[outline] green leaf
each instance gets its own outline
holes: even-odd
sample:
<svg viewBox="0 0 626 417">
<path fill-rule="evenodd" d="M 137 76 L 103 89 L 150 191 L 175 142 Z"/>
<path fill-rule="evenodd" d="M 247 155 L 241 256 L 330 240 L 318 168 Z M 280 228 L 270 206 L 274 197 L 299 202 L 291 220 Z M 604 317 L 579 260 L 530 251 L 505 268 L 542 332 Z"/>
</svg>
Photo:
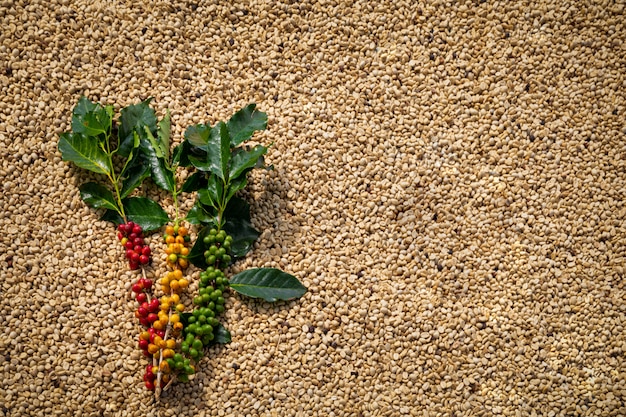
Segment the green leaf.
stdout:
<svg viewBox="0 0 626 417">
<path fill-rule="evenodd" d="M 208 169 L 224 181 L 228 178 L 228 167 L 230 156 L 230 139 L 227 127 L 223 122 L 219 122 L 211 131 L 207 145 L 208 146 L 207 157 Z"/>
<path fill-rule="evenodd" d="M 189 126 L 186 130 L 184 134 L 184 138 L 188 141 L 190 145 L 201 148 L 205 150 L 207 149 L 207 145 L 209 138 L 212 129 L 210 125 L 206 124 L 199 124 L 195 125 Z"/>
<path fill-rule="evenodd" d="M 131 194 L 130 193 L 140 185 L 146 178 L 150 176 L 150 168 L 148 165 L 144 164 L 142 158 L 137 158 L 138 163 L 135 163 L 127 168 L 120 192 L 120 197 L 124 198 Z"/>
<path fill-rule="evenodd" d="M 206 249 L 203 240 L 208 234 L 211 228 L 210 226 L 205 226 L 199 231 L 195 242 L 187 257 L 187 258 L 192 264 L 201 269 L 207 269 L 208 265 L 205 260 L 204 253 Z"/>
<path fill-rule="evenodd" d="M 244 188 L 247 184 L 247 175 L 243 175 L 238 178 L 237 178 L 230 182 L 230 183 L 226 197 L 226 201 L 230 201 L 232 197 L 236 194 L 236 192 Z"/>
<path fill-rule="evenodd" d="M 220 323 L 214 329 L 214 333 L 215 337 L 213 341 L 214 343 L 221 344 L 227 344 L 231 342 L 232 338 L 231 339 L 231 334 L 228 329 L 227 329 Z"/>
<path fill-rule="evenodd" d="M 133 146 L 134 141 L 133 134 L 136 130 L 141 139 L 145 137 L 145 125 L 149 128 L 151 132 L 155 135 L 157 131 L 157 120 L 155 112 L 149 105 L 151 97 L 143 102 L 136 105 L 131 105 L 126 107 L 121 110 L 120 125 L 118 133 L 119 145 L 117 151 L 118 154 L 124 157 L 128 157 Z"/>
<path fill-rule="evenodd" d="M 229 180 L 233 180 L 243 174 L 245 175 L 248 171 L 254 168 L 261 157 L 266 154 L 268 148 L 264 146 L 258 145 L 250 150 L 246 150 L 242 149 L 235 153 L 231 160 L 229 176 Z"/>
<path fill-rule="evenodd" d="M 255 298 L 261 298 L 269 302 L 274 302 L 278 300 L 289 300 L 301 297 L 308 289 L 294 276 L 274 268 L 256 268 L 244 271 L 232 277 L 230 281 L 230 288 L 243 295 Z"/>
<path fill-rule="evenodd" d="M 187 327 L 189 319 L 193 314 L 190 312 L 184 312 L 179 315 L 181 323 L 183 323 L 183 327 Z"/>
<path fill-rule="evenodd" d="M 81 197 L 90 207 L 98 209 L 103 208 L 119 211 L 114 195 L 109 189 L 102 185 L 93 182 L 89 182 L 79 186 Z"/>
<path fill-rule="evenodd" d="M 227 233 L 233 237 L 233 241 L 231 247 L 231 251 L 232 255 L 239 258 L 244 256 L 251 250 L 254 243 L 261 234 L 252 226 L 250 216 L 250 206 L 246 201 L 237 197 L 233 197 L 229 202 L 224 213 L 225 221 L 223 228 Z"/>
<path fill-rule="evenodd" d="M 215 214 L 207 212 L 201 204 L 198 201 L 189 211 L 186 216 L 185 220 L 192 224 L 209 224 L 215 225 L 216 223 Z"/>
<path fill-rule="evenodd" d="M 161 227 L 169 221 L 169 218 L 167 214 L 158 203 L 150 199 L 142 197 L 129 197 L 123 200 L 123 204 L 127 219 L 140 225 L 145 232 L 149 232 L 157 229 Z"/>
<path fill-rule="evenodd" d="M 63 160 L 72 162 L 81 168 L 101 174 L 110 174 L 111 170 L 109 157 L 98 145 L 97 141 L 79 133 L 66 132 L 60 135 L 58 147 L 62 155 Z"/>
<path fill-rule="evenodd" d="M 160 143 L 158 143 L 156 138 L 155 138 L 151 132 L 149 127 L 148 126 L 144 126 L 145 133 L 149 143 L 154 151 L 157 157 L 161 159 L 165 157 L 162 149 Z"/>
<path fill-rule="evenodd" d="M 197 191 L 202 188 L 206 188 L 207 184 L 206 176 L 204 172 L 196 172 L 189 176 L 186 180 L 181 189 L 183 193 L 184 192 L 189 193 L 195 191 Z"/>
<path fill-rule="evenodd" d="M 224 191 L 222 182 L 213 174 L 208 177 L 206 188 L 198 190 L 198 198 L 202 204 L 213 207 L 216 209 L 218 209 L 221 203 L 223 196 Z"/>
<path fill-rule="evenodd" d="M 176 184 L 173 171 L 169 169 L 169 166 L 163 158 L 159 158 L 155 149 L 151 144 L 149 140 L 141 139 L 140 149 L 141 149 L 144 160 L 149 165 L 153 181 L 161 188 L 173 193 L 175 190 Z"/>
<path fill-rule="evenodd" d="M 124 220 L 118 212 L 113 210 L 107 209 L 100 219 L 106 221 L 108 221 L 116 225 L 120 224 L 125 223 Z"/>
<path fill-rule="evenodd" d="M 96 136 L 107 133 L 111 127 L 111 120 L 107 112 L 102 107 L 98 106 L 96 110 L 79 117 L 75 116 L 72 119 L 72 130 L 76 133 L 82 133 L 88 136 Z"/>
<path fill-rule="evenodd" d="M 98 104 L 91 101 L 85 96 L 81 96 L 77 104 L 73 110 L 73 118 L 75 117 L 79 118 L 89 113 L 94 111 L 98 106 Z"/>
<path fill-rule="evenodd" d="M 165 117 L 159 122 L 158 127 L 158 132 L 159 144 L 164 155 L 165 160 L 169 160 L 170 137 L 171 133 L 171 118 L 169 110 L 167 108 Z"/>
<path fill-rule="evenodd" d="M 187 167 L 191 165 L 188 156 L 192 151 L 192 145 L 190 145 L 188 141 L 185 140 L 174 148 L 172 156 L 172 166 L 178 166 Z"/>
<path fill-rule="evenodd" d="M 240 110 L 231 117 L 227 124 L 230 136 L 231 146 L 236 146 L 251 138 L 254 132 L 260 130 L 265 130 L 267 126 L 267 114 L 256 110 L 256 104 L 252 103 Z"/>
<path fill-rule="evenodd" d="M 72 115 L 72 131 L 75 133 L 82 133 L 88 136 L 97 136 L 101 134 L 109 132 L 111 129 L 113 114 L 113 110 L 112 106 L 102 107 L 100 104 L 92 102 L 84 96 L 82 96 L 73 110 Z"/>
</svg>

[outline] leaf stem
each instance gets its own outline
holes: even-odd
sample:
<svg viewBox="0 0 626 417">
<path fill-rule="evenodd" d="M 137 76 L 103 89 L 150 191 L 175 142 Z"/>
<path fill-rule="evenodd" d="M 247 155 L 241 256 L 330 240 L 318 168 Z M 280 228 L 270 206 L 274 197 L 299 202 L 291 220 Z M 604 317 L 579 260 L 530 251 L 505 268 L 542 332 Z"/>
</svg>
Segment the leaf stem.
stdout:
<svg viewBox="0 0 626 417">
<path fill-rule="evenodd" d="M 119 177 L 117 179 L 113 170 L 111 173 L 107 175 L 114 188 L 115 193 L 117 201 L 118 208 L 117 209 L 118 214 L 123 218 L 124 222 L 127 222 L 122 202 L 121 197 L 120 191 L 118 183 Z M 111 158 L 109 154 L 109 159 Z"/>
</svg>

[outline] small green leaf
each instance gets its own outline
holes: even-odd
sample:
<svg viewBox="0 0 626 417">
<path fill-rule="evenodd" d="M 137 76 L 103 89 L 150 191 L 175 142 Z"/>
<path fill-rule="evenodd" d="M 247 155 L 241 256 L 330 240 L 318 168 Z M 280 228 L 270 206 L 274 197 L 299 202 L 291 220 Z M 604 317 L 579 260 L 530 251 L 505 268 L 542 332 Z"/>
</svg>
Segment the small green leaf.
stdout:
<svg viewBox="0 0 626 417">
<path fill-rule="evenodd" d="M 124 157 L 128 157 L 133 146 L 134 141 L 133 132 L 137 132 L 141 138 L 145 138 L 145 127 L 147 126 L 154 135 L 157 133 L 157 120 L 155 112 L 149 105 L 151 98 L 150 98 L 138 104 L 127 106 L 121 110 L 120 121 L 121 124 L 118 133 L 119 145 L 117 151 L 118 154 Z"/>
<path fill-rule="evenodd" d="M 145 133 L 149 143 L 153 149 L 155 154 L 159 158 L 164 158 L 163 148 L 162 150 L 161 146 L 151 132 L 149 127 L 148 126 L 144 126 Z"/>
<path fill-rule="evenodd" d="M 115 198 L 110 190 L 104 186 L 93 182 L 89 182 L 79 186 L 81 197 L 90 207 L 98 209 L 103 208 L 119 211 L 119 209 L 115 201 Z"/>
<path fill-rule="evenodd" d="M 205 226 L 199 231 L 195 242 L 187 257 L 190 262 L 197 267 L 205 270 L 208 266 L 205 259 L 204 253 L 206 249 L 203 240 L 208 234 L 211 228 L 210 226 Z"/>
<path fill-rule="evenodd" d="M 122 199 L 126 197 L 143 182 L 146 178 L 150 176 L 150 169 L 148 165 L 144 164 L 142 158 L 137 158 L 138 163 L 135 163 L 127 168 L 120 192 L 120 196 Z"/>
<path fill-rule="evenodd" d="M 243 295 L 255 298 L 261 298 L 269 302 L 274 302 L 278 300 L 289 300 L 301 297 L 308 289 L 294 276 L 274 268 L 257 268 L 247 270 L 232 277 L 230 281 L 230 288 Z"/>
<path fill-rule="evenodd" d="M 195 125 L 189 126 L 186 130 L 184 134 L 184 138 L 188 141 L 190 145 L 201 148 L 205 150 L 207 149 L 207 145 L 209 138 L 212 129 L 210 125 L 206 124 L 199 124 Z"/>
<path fill-rule="evenodd" d="M 221 344 L 226 344 L 230 343 L 232 339 L 231 334 L 228 329 L 226 329 L 220 322 L 220 325 L 219 323 L 215 329 L 214 327 L 214 333 L 215 337 L 213 341 L 214 343 Z"/>
<path fill-rule="evenodd" d="M 82 134 L 67 132 L 61 134 L 59 140 L 58 147 L 62 155 L 63 160 L 72 162 L 81 168 L 101 174 L 110 174 L 111 172 L 109 156 L 98 146 L 98 142 Z"/>
<path fill-rule="evenodd" d="M 171 129 L 171 118 L 169 110 L 167 108 L 165 117 L 159 122 L 158 127 L 158 132 L 159 144 L 165 159 L 165 160 L 169 160 L 170 139 Z"/>
<path fill-rule="evenodd" d="M 192 224 L 216 224 L 215 215 L 216 214 L 207 212 L 201 204 L 198 201 L 189 211 L 185 219 L 188 222 Z"/>
<path fill-rule="evenodd" d="M 205 187 L 204 189 L 202 189 L 198 190 L 197 195 L 198 201 L 202 204 L 208 206 L 215 207 L 216 203 L 209 192 Z"/>
<path fill-rule="evenodd" d="M 250 206 L 246 201 L 237 197 L 233 197 L 229 202 L 224 213 L 225 221 L 223 228 L 227 233 L 233 237 L 233 241 L 231 247 L 231 252 L 233 256 L 240 258 L 244 256 L 251 250 L 254 243 L 261 234 L 252 226 L 250 216 Z"/>
<path fill-rule="evenodd" d="M 167 214 L 158 203 L 150 199 L 142 197 L 129 197 L 123 200 L 124 209 L 128 220 L 130 220 L 140 225 L 145 232 L 149 232 L 157 229 L 161 227 L 169 221 L 169 218 Z"/>
<path fill-rule="evenodd" d="M 186 180 L 181 189 L 183 193 L 184 192 L 189 193 L 195 191 L 197 191 L 202 188 L 206 188 L 207 184 L 206 176 L 204 172 L 196 172 L 189 176 Z"/>
<path fill-rule="evenodd" d="M 245 175 L 248 171 L 254 168 L 261 157 L 267 152 L 268 148 L 264 146 L 258 145 L 253 148 L 254 149 L 248 150 L 241 149 L 233 155 L 230 166 L 229 179 L 232 180 L 243 174 Z"/>
<path fill-rule="evenodd" d="M 224 191 L 222 182 L 212 173 L 208 178 L 206 187 L 202 189 L 198 190 L 198 198 L 202 204 L 213 207 L 216 209 L 218 209 L 222 201 Z"/>
<path fill-rule="evenodd" d="M 103 108 L 98 106 L 96 110 L 79 117 L 73 117 L 72 122 L 72 130 L 76 133 L 82 133 L 88 136 L 96 136 L 107 133 L 111 127 L 111 121 L 109 118 L 108 114 Z"/>
<path fill-rule="evenodd" d="M 226 197 L 226 201 L 230 201 L 232 197 L 236 194 L 236 192 L 244 188 L 247 184 L 247 176 L 243 175 L 231 181 L 228 190 Z"/>
<path fill-rule="evenodd" d="M 98 104 L 91 101 L 85 96 L 81 96 L 73 110 L 73 117 L 79 118 L 89 113 L 94 111 L 98 106 Z"/>
<path fill-rule="evenodd" d="M 100 219 L 106 221 L 108 221 L 116 225 L 120 224 L 125 223 L 124 220 L 118 212 L 113 210 L 107 209 Z"/>
<path fill-rule="evenodd" d="M 209 170 L 223 180 L 228 179 L 228 167 L 230 156 L 230 139 L 227 127 L 223 122 L 219 122 L 211 131 L 211 133 L 209 137 L 207 159 Z"/>
<path fill-rule="evenodd" d="M 161 188 L 170 192 L 174 192 L 176 185 L 173 171 L 169 169 L 168 165 L 164 159 L 158 157 L 156 150 L 147 139 L 141 139 L 140 148 L 145 162 L 149 165 L 153 181 Z"/>
<path fill-rule="evenodd" d="M 73 110 L 72 115 L 72 131 L 75 133 L 81 133 L 87 136 L 97 136 L 110 131 L 111 129 L 113 113 L 112 106 L 102 107 L 99 103 L 95 103 L 82 96 Z"/>
<path fill-rule="evenodd" d="M 192 313 L 188 312 L 184 312 L 179 315 L 181 323 L 183 323 L 183 327 L 187 327 L 189 319 L 192 315 Z"/>
<path fill-rule="evenodd" d="M 232 147 L 237 146 L 251 138 L 251 137 L 255 131 L 265 130 L 267 126 L 267 114 L 256 110 L 256 104 L 250 104 L 233 115 L 227 123 Z"/>
<path fill-rule="evenodd" d="M 192 151 L 192 147 L 186 139 L 185 141 L 175 147 L 172 154 L 172 167 L 178 166 L 187 167 L 191 165 L 191 163 L 189 160 L 188 155 L 190 155 Z"/>
</svg>

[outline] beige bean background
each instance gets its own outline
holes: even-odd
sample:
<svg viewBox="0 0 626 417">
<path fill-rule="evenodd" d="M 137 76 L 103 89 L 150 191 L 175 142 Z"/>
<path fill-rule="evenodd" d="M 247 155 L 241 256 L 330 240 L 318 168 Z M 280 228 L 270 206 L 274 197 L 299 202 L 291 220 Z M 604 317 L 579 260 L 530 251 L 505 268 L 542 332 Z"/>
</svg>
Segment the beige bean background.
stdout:
<svg viewBox="0 0 626 417">
<path fill-rule="evenodd" d="M 0 416 L 559 416 L 626 416 L 625 188 L 626 184 L 626 9 L 623 1 L 290 1 L 0 0 L 0 161 L 1 193 Z M 81 202 L 77 186 L 93 177 L 62 162 L 57 148 L 58 134 L 70 128 L 70 113 L 81 94 L 119 109 L 151 96 L 160 117 L 171 109 L 175 143 L 190 124 L 223 120 L 250 101 L 269 114 L 269 128 L 254 139 L 272 145 L 267 160 L 276 170 L 255 173 L 245 197 L 251 202 L 253 222 L 263 233 L 251 255 L 234 269 L 273 265 L 295 274 L 310 290 L 301 300 L 272 306 L 230 295 L 223 321 L 233 334 L 232 344 L 208 351 L 192 384 L 175 386 L 157 405 L 141 384 L 145 360 L 135 345 L 139 330 L 129 289 L 135 274 L 129 272 L 112 228 Z M 157 257 L 147 273 L 156 278 L 165 271 L 158 234 L 148 239 Z M 148 186 L 140 190 L 172 209 L 167 197 Z M 195 281 L 200 271 L 191 268 L 188 275 Z M 185 196 L 187 210 L 194 196 Z"/>
</svg>

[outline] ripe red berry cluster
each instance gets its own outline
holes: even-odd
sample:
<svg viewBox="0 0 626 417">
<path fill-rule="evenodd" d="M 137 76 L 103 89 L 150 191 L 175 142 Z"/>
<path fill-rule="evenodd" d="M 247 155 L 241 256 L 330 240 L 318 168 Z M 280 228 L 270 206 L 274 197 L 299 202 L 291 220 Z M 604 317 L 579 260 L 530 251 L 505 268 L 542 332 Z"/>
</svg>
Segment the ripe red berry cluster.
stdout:
<svg viewBox="0 0 626 417">
<path fill-rule="evenodd" d="M 135 312 L 135 315 L 143 326 L 148 327 L 158 319 L 157 312 L 159 311 L 160 305 L 159 300 L 155 298 L 150 299 L 149 294 L 145 291 L 150 291 L 152 287 L 152 280 L 145 278 L 141 278 L 134 283 L 131 287 L 136 299 L 140 305 Z"/>
<path fill-rule="evenodd" d="M 140 265 L 145 265 L 149 263 L 151 251 L 150 247 L 145 244 L 141 227 L 130 220 L 130 222 L 118 225 L 118 238 L 126 251 L 126 257 L 129 262 L 129 266 L 131 270 L 135 270 L 139 269 Z"/>
</svg>

